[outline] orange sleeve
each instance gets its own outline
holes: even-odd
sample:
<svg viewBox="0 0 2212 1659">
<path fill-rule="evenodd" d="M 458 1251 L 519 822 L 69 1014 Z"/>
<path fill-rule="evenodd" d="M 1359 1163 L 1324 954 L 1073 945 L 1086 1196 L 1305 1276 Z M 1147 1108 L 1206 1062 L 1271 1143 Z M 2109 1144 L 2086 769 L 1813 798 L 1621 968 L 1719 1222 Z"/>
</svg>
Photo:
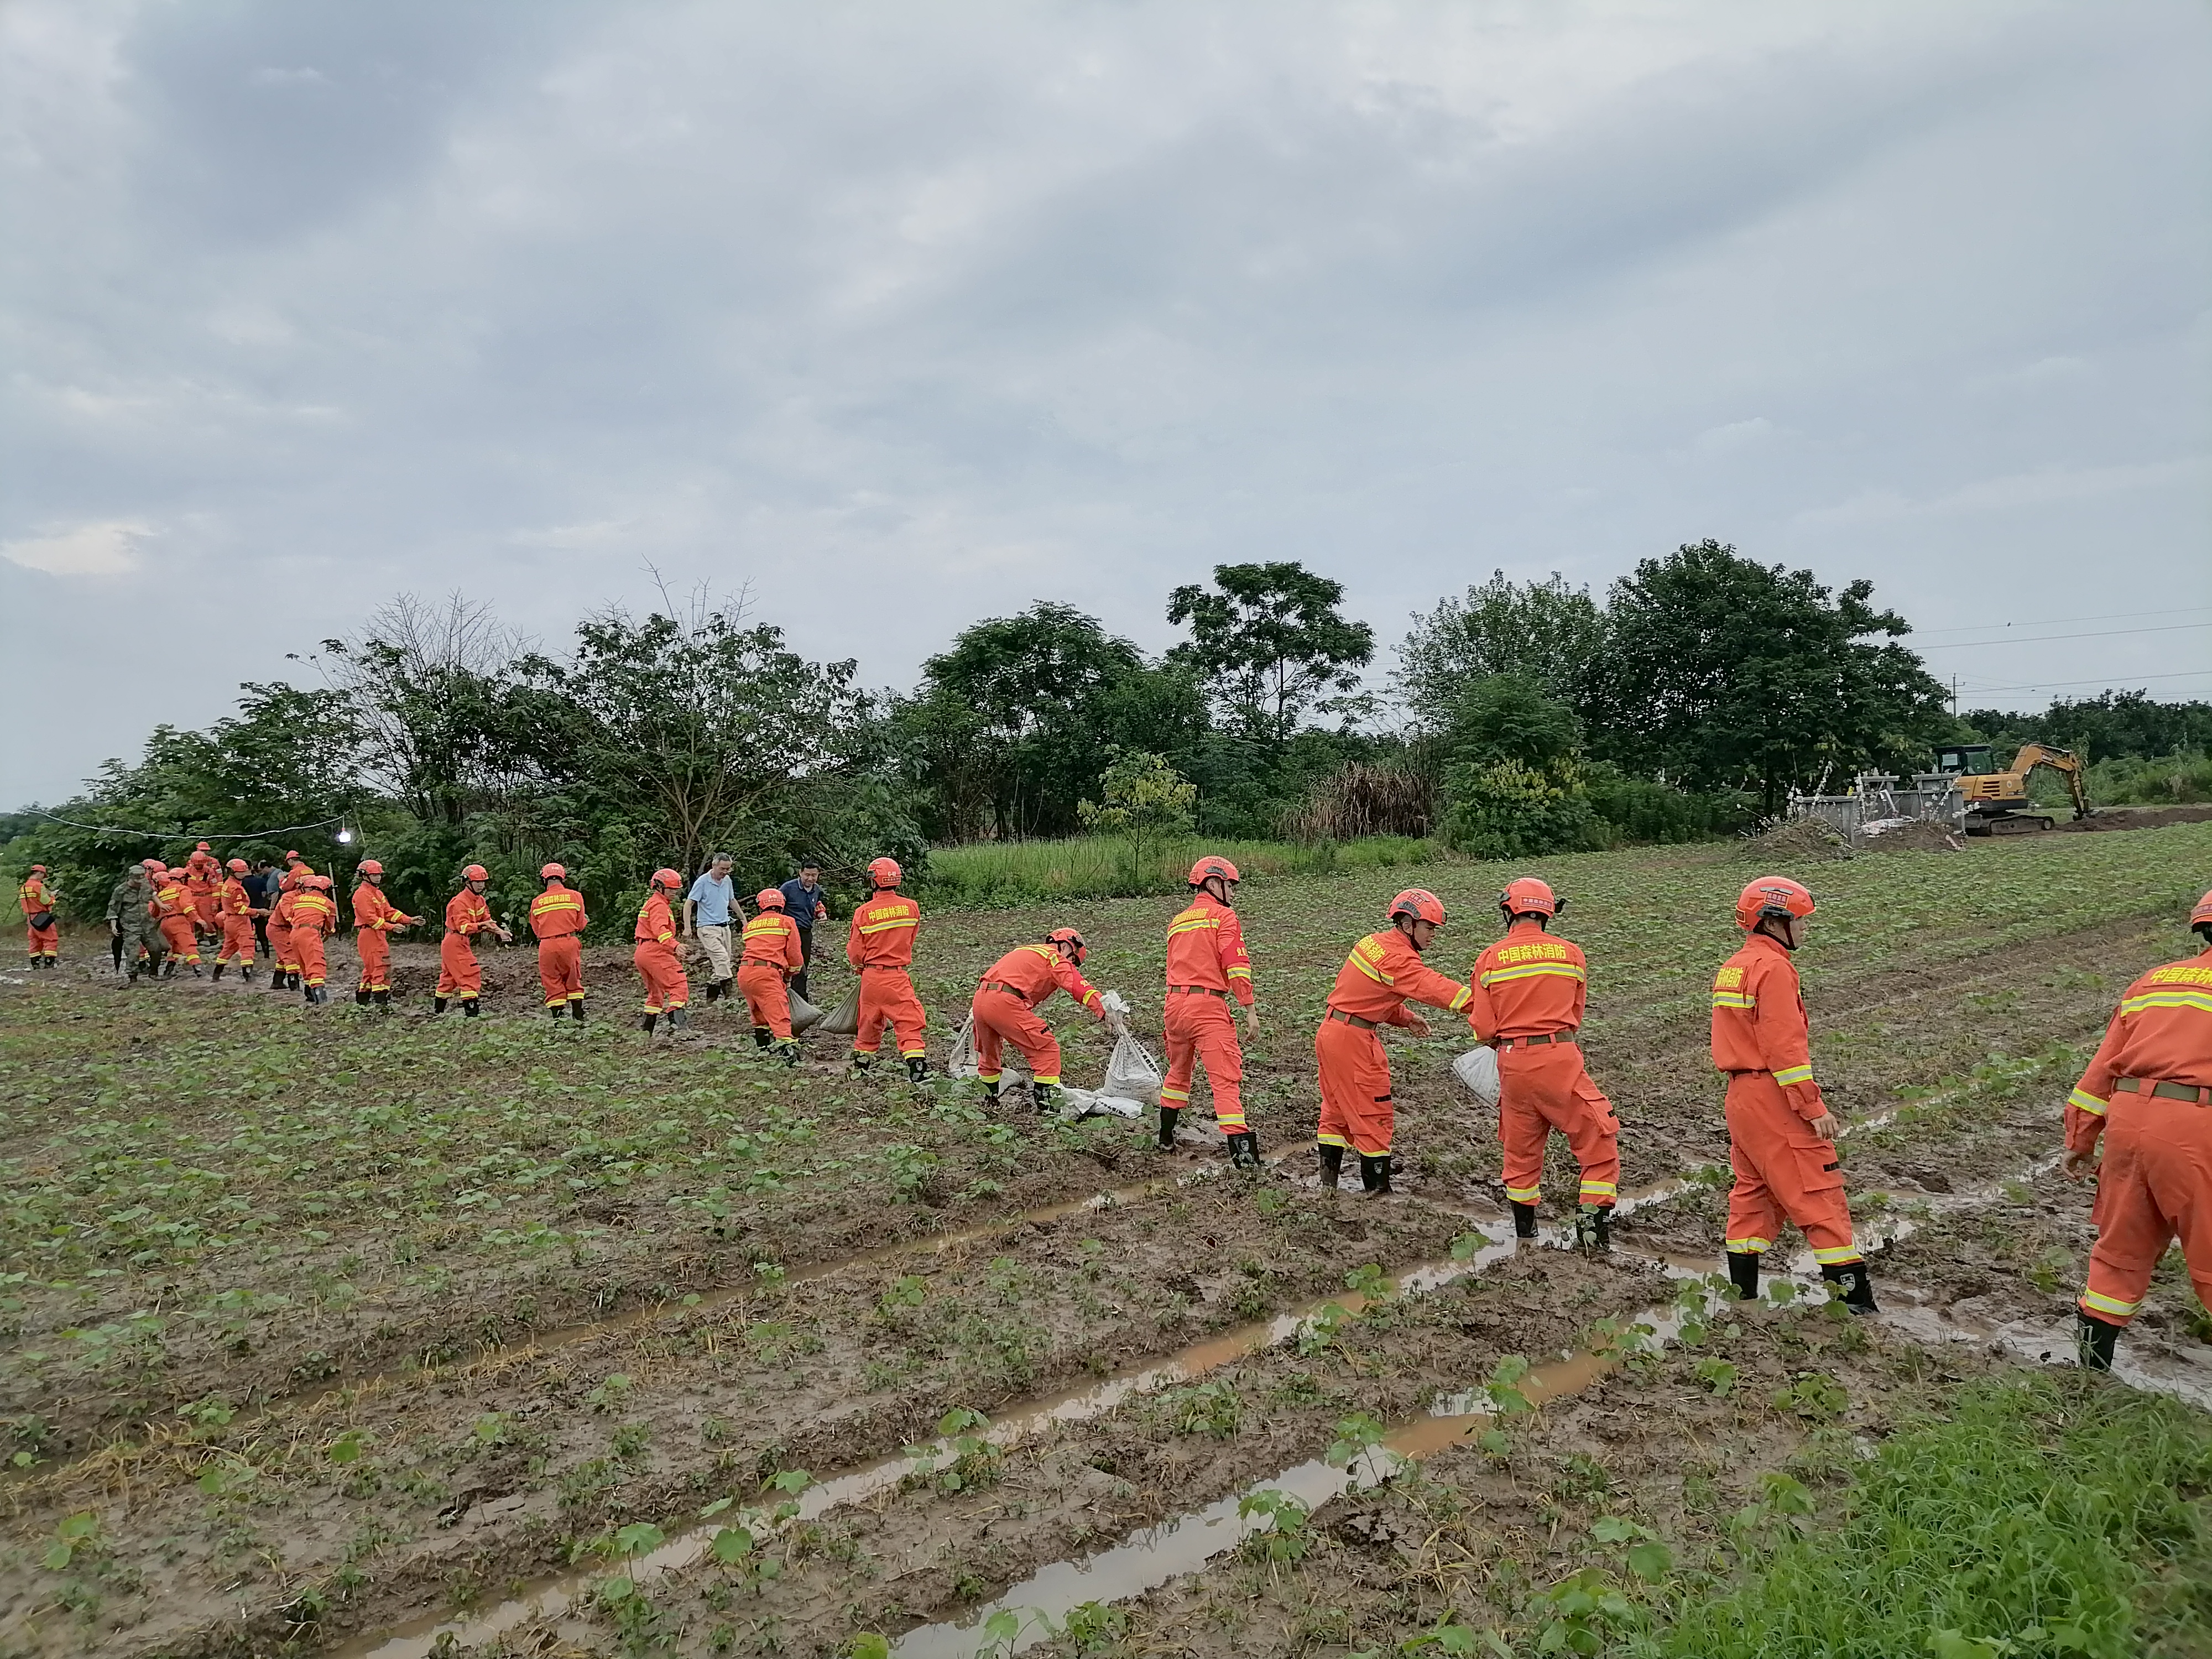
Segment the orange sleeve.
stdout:
<svg viewBox="0 0 2212 1659">
<path fill-rule="evenodd" d="M 1249 1007 L 1255 998 L 1249 956 L 1242 937 L 1241 922 L 1233 912 L 1226 912 L 1214 937 L 1216 949 L 1228 988 L 1240 1005 Z"/>
<path fill-rule="evenodd" d="M 1750 975 L 1757 1005 L 1751 1012 L 1753 1030 L 1764 1066 L 1782 1089 L 1793 1110 L 1809 1121 L 1822 1116 L 1827 1110 L 1813 1073 L 1809 1048 L 1809 1030 L 1796 974 L 1788 963 L 1770 957 L 1760 960 Z"/>
<path fill-rule="evenodd" d="M 1071 999 L 1097 1018 L 1103 1020 L 1105 1012 L 1099 994 L 1085 979 L 1075 965 L 1058 957 L 1055 951 L 1055 961 L 1050 965 L 1053 977 Z"/>
<path fill-rule="evenodd" d="M 1498 1028 L 1498 1015 L 1492 998 L 1482 981 L 1484 974 L 1492 959 L 1494 948 L 1486 948 L 1470 967 L 1468 986 L 1470 995 L 1468 1009 L 1468 1022 L 1479 1041 L 1486 1044 L 1494 1042 Z"/>
</svg>

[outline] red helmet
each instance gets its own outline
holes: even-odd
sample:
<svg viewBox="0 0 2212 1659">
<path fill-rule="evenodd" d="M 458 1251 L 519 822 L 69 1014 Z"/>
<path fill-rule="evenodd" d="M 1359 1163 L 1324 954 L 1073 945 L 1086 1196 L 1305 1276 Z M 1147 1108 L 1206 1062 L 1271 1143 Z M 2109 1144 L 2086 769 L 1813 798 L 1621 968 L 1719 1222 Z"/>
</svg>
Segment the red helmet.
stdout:
<svg viewBox="0 0 2212 1659">
<path fill-rule="evenodd" d="M 760 890 L 756 898 L 757 908 L 763 911 L 772 909 L 781 910 L 786 908 L 785 896 L 778 888 Z"/>
<path fill-rule="evenodd" d="M 564 866 L 556 862 L 549 862 L 541 867 L 540 873 L 541 878 L 559 878 L 565 879 L 567 873 Z"/>
<path fill-rule="evenodd" d="M 1445 920 L 1444 908 L 1440 900 L 1431 892 L 1418 888 L 1403 890 L 1391 901 L 1388 918 L 1394 922 L 1402 915 L 1442 926 Z"/>
<path fill-rule="evenodd" d="M 332 883 L 331 877 L 322 875 L 313 875 L 305 878 L 305 884 L 318 890 L 326 891 L 331 890 Z"/>
<path fill-rule="evenodd" d="M 878 888 L 896 888 L 902 882 L 902 871 L 896 860 L 886 856 L 875 859 L 867 865 L 866 873 L 872 883 Z"/>
<path fill-rule="evenodd" d="M 142 861 L 142 867 L 152 873 L 163 873 L 167 867 L 160 859 L 149 857 Z"/>
<path fill-rule="evenodd" d="M 2206 927 L 2212 927 L 2212 891 L 2208 891 L 2197 903 L 2190 915 L 2190 924 L 2192 931 Z"/>
<path fill-rule="evenodd" d="M 665 887 L 672 890 L 683 885 L 683 878 L 678 872 L 671 868 L 664 867 L 655 871 L 650 879 L 650 884 L 655 887 Z"/>
<path fill-rule="evenodd" d="M 1806 887 L 1790 878 L 1771 875 L 1757 878 L 1743 890 L 1737 901 L 1735 911 L 1736 925 L 1748 932 L 1765 916 L 1808 918 L 1815 910 L 1814 897 Z"/>
<path fill-rule="evenodd" d="M 1187 883 L 1192 888 L 1200 887 L 1207 878 L 1218 878 L 1230 884 L 1237 883 L 1241 878 L 1237 867 L 1227 859 L 1214 855 L 1206 855 L 1193 865 Z"/>
<path fill-rule="evenodd" d="M 202 852 L 206 852 L 211 850 L 210 842 L 204 840 L 198 842 L 195 850 Z"/>
<path fill-rule="evenodd" d="M 1540 878 L 1521 877 L 1509 883 L 1500 895 L 1500 908 L 1510 916 L 1534 914 L 1547 916 L 1556 915 L 1562 907 L 1549 885 Z"/>
<path fill-rule="evenodd" d="M 47 866 L 42 864 L 33 864 L 30 868 L 30 873 L 36 874 L 47 873 Z"/>
<path fill-rule="evenodd" d="M 1079 931 L 1071 927 L 1061 927 L 1051 931 L 1046 937 L 1046 942 L 1054 945 L 1069 944 L 1074 947 L 1074 960 L 1080 964 L 1087 953 L 1087 943 Z"/>
<path fill-rule="evenodd" d="M 479 864 L 471 863 L 466 866 L 461 873 L 464 882 L 489 881 L 489 876 L 486 868 Z"/>
<path fill-rule="evenodd" d="M 371 859 L 362 861 L 357 867 L 358 872 L 363 875 L 385 873 L 384 867 L 380 861 Z"/>
<path fill-rule="evenodd" d="M 226 868 L 234 873 L 244 873 L 251 870 L 247 861 L 241 858 L 233 858 L 228 861 Z"/>
<path fill-rule="evenodd" d="M 285 860 L 289 861 L 301 860 L 301 854 L 296 850 L 288 850 L 283 856 Z"/>
</svg>

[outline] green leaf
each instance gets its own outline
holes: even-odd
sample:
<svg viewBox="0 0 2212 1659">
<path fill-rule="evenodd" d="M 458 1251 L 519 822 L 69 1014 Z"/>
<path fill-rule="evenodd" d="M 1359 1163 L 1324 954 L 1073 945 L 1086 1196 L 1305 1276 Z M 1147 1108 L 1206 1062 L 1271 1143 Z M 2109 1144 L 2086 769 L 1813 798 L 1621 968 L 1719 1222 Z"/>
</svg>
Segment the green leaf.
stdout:
<svg viewBox="0 0 2212 1659">
<path fill-rule="evenodd" d="M 1626 1561 L 1630 1571 L 1646 1582 L 1656 1583 L 1664 1579 L 1671 1571 L 1673 1557 L 1668 1545 L 1654 1540 L 1646 1540 L 1637 1544 L 1626 1552 Z"/>
<path fill-rule="evenodd" d="M 724 1527 L 717 1529 L 711 1540 L 710 1549 L 716 1561 L 726 1565 L 734 1564 L 750 1553 L 755 1547 L 755 1540 L 750 1532 L 743 1528 Z"/>
<path fill-rule="evenodd" d="M 735 1501 L 733 1498 L 725 1497 L 711 1503 L 699 1511 L 697 1518 L 702 1520 L 713 1518 L 730 1509 Z"/>
<path fill-rule="evenodd" d="M 70 1565 L 73 1554 L 72 1546 L 63 1542 L 56 1542 L 49 1547 L 44 1557 L 44 1564 L 49 1570 L 59 1571 Z"/>
<path fill-rule="evenodd" d="M 1644 1536 L 1645 1529 L 1633 1522 L 1620 1517 L 1608 1516 L 1601 1517 L 1592 1524 L 1591 1536 L 1601 1543 L 1618 1543 L 1628 1541 Z"/>
<path fill-rule="evenodd" d="M 1012 1610 L 1002 1609 L 992 1614 L 983 1624 L 983 1633 L 988 1639 L 996 1642 L 1010 1642 L 1018 1635 L 1020 1623 L 1018 1615 Z"/>
<path fill-rule="evenodd" d="M 802 1492 L 811 1484 L 811 1476 L 807 1471 L 801 1469 L 781 1471 L 772 1476 L 764 1484 L 765 1488 L 793 1494 Z"/>
<path fill-rule="evenodd" d="M 628 1558 L 647 1553 L 659 1547 L 665 1540 L 665 1535 L 660 1528 L 651 1523 L 635 1522 L 623 1527 L 615 1534 L 615 1547 L 617 1554 Z"/>
<path fill-rule="evenodd" d="M 848 1659 L 889 1659 L 890 1649 L 888 1638 L 877 1632 L 859 1632 L 848 1639 Z"/>
</svg>

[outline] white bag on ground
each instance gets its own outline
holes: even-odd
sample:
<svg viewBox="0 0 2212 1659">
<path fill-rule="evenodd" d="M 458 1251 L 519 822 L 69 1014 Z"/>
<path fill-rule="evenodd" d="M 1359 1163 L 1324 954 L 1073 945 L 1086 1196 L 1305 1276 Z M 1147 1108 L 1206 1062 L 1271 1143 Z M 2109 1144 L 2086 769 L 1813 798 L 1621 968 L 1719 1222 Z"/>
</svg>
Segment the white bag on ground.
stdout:
<svg viewBox="0 0 2212 1659">
<path fill-rule="evenodd" d="M 825 1012 L 793 991 L 787 994 L 791 1028 L 794 1035 L 802 1034 L 817 1025 L 825 1018 Z"/>
<path fill-rule="evenodd" d="M 859 1030 L 860 988 L 856 985 L 846 999 L 823 1017 L 814 1029 L 826 1035 L 854 1036 Z"/>
<path fill-rule="evenodd" d="M 1499 1075 L 1495 1051 L 1489 1047 L 1479 1047 L 1459 1055 L 1454 1061 L 1452 1067 L 1454 1073 L 1483 1106 L 1494 1108 L 1498 1104 L 1500 1095 Z"/>
<path fill-rule="evenodd" d="M 1160 1068 L 1138 1039 L 1125 1034 L 1115 1040 L 1099 1094 L 1137 1103 L 1141 1107 L 1158 1107 L 1164 1079 Z"/>
<path fill-rule="evenodd" d="M 957 1030 L 947 1069 L 950 1075 L 957 1079 L 977 1078 L 981 1070 L 974 1035 L 974 1018 L 972 1012 Z M 1033 1076 L 1019 1050 L 1008 1044 L 1001 1044 L 1001 1087 L 1025 1085 L 1033 1081 Z"/>
</svg>

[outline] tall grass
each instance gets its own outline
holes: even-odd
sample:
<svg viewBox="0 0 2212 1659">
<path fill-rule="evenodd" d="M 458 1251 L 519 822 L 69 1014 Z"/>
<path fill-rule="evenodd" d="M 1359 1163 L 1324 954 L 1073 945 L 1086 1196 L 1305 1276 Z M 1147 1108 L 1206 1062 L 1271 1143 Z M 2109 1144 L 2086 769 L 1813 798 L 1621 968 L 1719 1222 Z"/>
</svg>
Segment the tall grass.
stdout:
<svg viewBox="0 0 2212 1659">
<path fill-rule="evenodd" d="M 1632 1645 L 1648 1659 L 1906 1659 L 1906 1656 L 2089 1655 L 2103 1659 L 2212 1653 L 2212 1518 L 2204 1497 L 2212 1481 L 2212 1419 L 2177 1404 L 2110 1387 L 2041 1377 L 1970 1385 L 1955 1395 L 1949 1419 L 1923 1423 L 1889 1439 L 1852 1481 L 1843 1518 L 1770 1550 L 1746 1539 L 1753 1577 L 1732 1593 L 1679 1608 L 1662 1635 Z"/>
<path fill-rule="evenodd" d="M 1095 898 L 1176 893 L 1184 890 L 1190 865 L 1201 852 L 1218 853 L 1236 863 L 1245 878 L 1415 865 L 1449 856 L 1435 841 L 1402 836 L 1374 836 L 1345 842 L 1316 842 L 1188 841 L 1146 847 L 1140 863 L 1132 858 L 1128 843 L 1117 838 L 1090 837 L 973 844 L 932 850 L 921 891 L 939 903 L 969 907 L 1014 906 L 1060 898 Z"/>
</svg>

